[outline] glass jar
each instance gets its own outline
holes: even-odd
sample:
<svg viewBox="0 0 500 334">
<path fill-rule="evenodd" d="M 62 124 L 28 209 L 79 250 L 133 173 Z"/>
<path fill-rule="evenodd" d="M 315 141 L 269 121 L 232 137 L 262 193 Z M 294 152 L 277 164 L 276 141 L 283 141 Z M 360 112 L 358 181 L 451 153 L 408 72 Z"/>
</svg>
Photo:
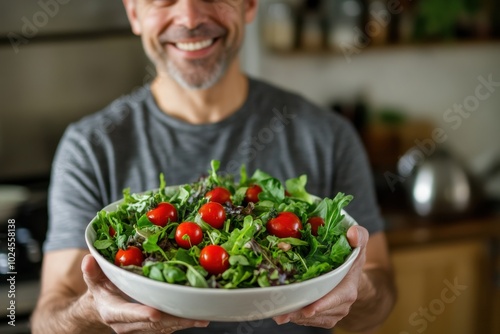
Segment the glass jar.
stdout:
<svg viewBox="0 0 500 334">
<path fill-rule="evenodd" d="M 359 0 L 339 0 L 335 1 L 325 1 L 325 9 L 328 15 L 328 29 L 327 38 L 329 49 L 338 50 L 341 45 L 353 45 L 358 35 L 356 28 L 363 30 L 363 3 Z"/>
<path fill-rule="evenodd" d="M 265 44 L 271 49 L 281 51 L 291 51 L 295 46 L 296 29 L 294 12 L 292 6 L 288 3 L 284 1 L 275 1 L 268 4 L 265 8 L 263 31 Z"/>
</svg>

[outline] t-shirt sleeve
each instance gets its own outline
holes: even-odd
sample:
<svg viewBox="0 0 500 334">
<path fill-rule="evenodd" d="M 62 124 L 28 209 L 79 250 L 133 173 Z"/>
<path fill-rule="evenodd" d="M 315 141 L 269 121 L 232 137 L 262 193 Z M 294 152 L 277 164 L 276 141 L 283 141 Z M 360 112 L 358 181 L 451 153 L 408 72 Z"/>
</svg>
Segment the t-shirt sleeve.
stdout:
<svg viewBox="0 0 500 334">
<path fill-rule="evenodd" d="M 354 199 L 345 209 L 358 223 L 366 228 L 372 234 L 384 230 L 384 223 L 377 204 L 373 178 L 366 153 L 359 137 L 350 123 L 342 119 L 340 123 L 339 131 L 340 135 L 337 139 L 335 150 L 335 154 L 336 166 L 334 180 L 334 187 L 335 191 L 353 195 Z"/>
<path fill-rule="evenodd" d="M 49 223 L 46 240 L 44 246 L 44 252 L 72 248 L 86 249 L 85 236 L 85 228 L 96 214 L 102 207 L 102 203 L 95 171 L 96 161 L 91 148 L 92 144 L 91 139 L 86 138 L 82 133 L 76 130 L 74 126 L 70 126 L 62 137 L 53 162 L 52 168 L 48 207 L 49 215 Z"/>
</svg>

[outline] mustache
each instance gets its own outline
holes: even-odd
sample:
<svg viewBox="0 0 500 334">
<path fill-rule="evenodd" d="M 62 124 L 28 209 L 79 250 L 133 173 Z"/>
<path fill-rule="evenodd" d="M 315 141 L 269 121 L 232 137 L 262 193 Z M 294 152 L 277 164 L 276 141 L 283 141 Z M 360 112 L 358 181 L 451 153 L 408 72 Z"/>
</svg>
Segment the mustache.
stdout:
<svg viewBox="0 0 500 334">
<path fill-rule="evenodd" d="M 227 34 L 227 30 L 223 27 L 216 24 L 211 24 L 203 23 L 191 29 L 181 25 L 172 26 L 167 29 L 160 37 L 160 42 L 167 42 L 172 43 L 192 38 L 203 38 L 207 39 L 220 37 Z"/>
</svg>

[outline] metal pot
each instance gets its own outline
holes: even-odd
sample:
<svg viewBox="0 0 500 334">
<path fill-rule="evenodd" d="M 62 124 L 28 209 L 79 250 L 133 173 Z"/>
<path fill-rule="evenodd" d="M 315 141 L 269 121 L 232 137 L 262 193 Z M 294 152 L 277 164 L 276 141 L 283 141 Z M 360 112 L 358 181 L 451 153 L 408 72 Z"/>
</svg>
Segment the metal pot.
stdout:
<svg viewBox="0 0 500 334">
<path fill-rule="evenodd" d="M 441 149 L 436 150 L 433 154 L 426 156 L 417 148 L 413 148 L 406 153 L 399 161 L 398 166 L 398 171 L 400 175 L 407 178 L 406 184 L 411 203 L 416 213 L 421 216 L 426 217 L 453 217 L 466 215 L 472 213 L 477 206 L 481 197 L 479 188 L 471 175 L 461 163 L 445 150 Z"/>
</svg>

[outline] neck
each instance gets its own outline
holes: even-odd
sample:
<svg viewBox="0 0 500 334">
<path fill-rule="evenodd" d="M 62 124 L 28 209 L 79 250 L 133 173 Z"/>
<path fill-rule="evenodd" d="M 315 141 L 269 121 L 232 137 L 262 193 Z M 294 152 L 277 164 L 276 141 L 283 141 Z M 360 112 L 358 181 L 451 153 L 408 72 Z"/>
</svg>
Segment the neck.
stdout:
<svg viewBox="0 0 500 334">
<path fill-rule="evenodd" d="M 181 86 L 175 81 L 165 74 L 156 76 L 151 86 L 152 92 L 160 109 L 165 113 L 171 116 L 192 124 L 199 124 L 214 123 L 222 120 L 228 117 L 235 112 L 242 106 L 246 99 L 248 94 L 248 79 L 241 71 L 237 60 L 231 64 L 226 73 L 218 82 L 208 89 L 202 90 L 190 90 Z"/>
</svg>

